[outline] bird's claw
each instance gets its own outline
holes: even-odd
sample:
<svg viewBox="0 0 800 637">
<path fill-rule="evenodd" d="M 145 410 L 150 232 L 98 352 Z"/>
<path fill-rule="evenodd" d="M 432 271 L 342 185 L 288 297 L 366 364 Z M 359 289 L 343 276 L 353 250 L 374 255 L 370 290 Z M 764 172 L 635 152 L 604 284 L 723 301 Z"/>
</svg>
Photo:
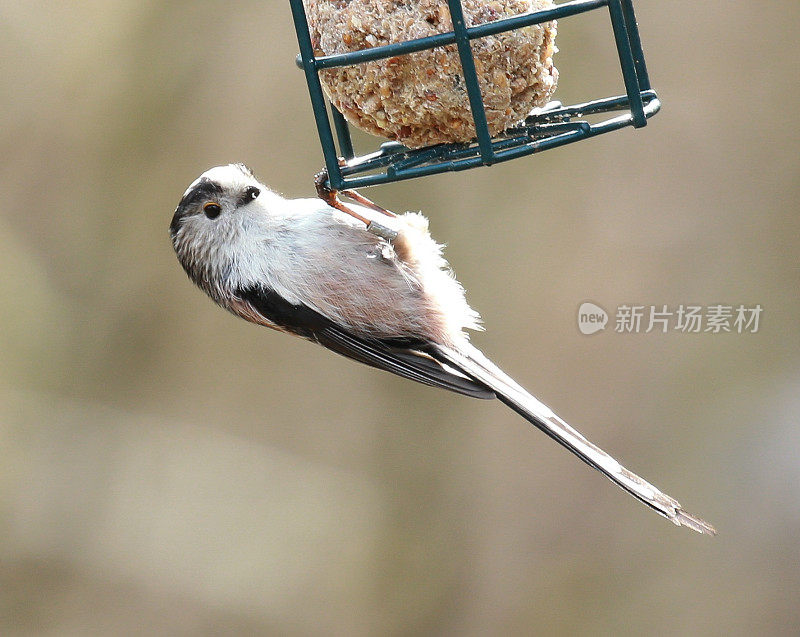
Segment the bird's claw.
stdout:
<svg viewBox="0 0 800 637">
<path fill-rule="evenodd" d="M 326 167 L 314 176 L 314 182 L 318 197 L 330 206 L 343 212 L 355 218 L 365 224 L 367 231 L 390 242 L 394 241 L 398 235 L 397 231 L 389 227 L 364 217 L 342 202 L 338 197 L 338 192 L 329 186 L 329 174 Z M 395 217 L 395 214 L 372 202 L 355 191 L 351 190 L 342 191 L 344 195 L 359 202 L 363 205 L 390 217 Z"/>
</svg>

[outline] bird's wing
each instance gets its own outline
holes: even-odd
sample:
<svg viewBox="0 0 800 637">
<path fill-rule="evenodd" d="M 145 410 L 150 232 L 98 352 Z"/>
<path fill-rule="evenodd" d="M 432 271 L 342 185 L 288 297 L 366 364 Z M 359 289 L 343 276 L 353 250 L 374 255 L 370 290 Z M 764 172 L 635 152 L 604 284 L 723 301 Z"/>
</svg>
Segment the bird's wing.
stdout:
<svg viewBox="0 0 800 637">
<path fill-rule="evenodd" d="M 710 524 L 684 511 L 679 503 L 637 475 L 628 470 L 612 457 L 588 440 L 515 382 L 477 349 L 465 342 L 458 350 L 436 345 L 433 355 L 449 363 L 471 377 L 493 389 L 499 399 L 534 425 L 591 466 L 598 470 L 623 489 L 677 525 L 686 526 L 698 532 L 714 536 L 716 532 Z"/>
<path fill-rule="evenodd" d="M 437 360 L 425 351 L 429 346 L 422 341 L 369 339 L 358 336 L 307 306 L 291 304 L 273 290 L 260 287 L 237 291 L 239 305 L 233 304 L 232 310 L 253 322 L 255 313 L 264 319 L 263 324 L 315 341 L 337 353 L 357 361 L 427 385 L 441 388 L 475 398 L 490 399 L 495 397 L 495 393 L 482 382 L 462 373 L 445 362 Z"/>
</svg>

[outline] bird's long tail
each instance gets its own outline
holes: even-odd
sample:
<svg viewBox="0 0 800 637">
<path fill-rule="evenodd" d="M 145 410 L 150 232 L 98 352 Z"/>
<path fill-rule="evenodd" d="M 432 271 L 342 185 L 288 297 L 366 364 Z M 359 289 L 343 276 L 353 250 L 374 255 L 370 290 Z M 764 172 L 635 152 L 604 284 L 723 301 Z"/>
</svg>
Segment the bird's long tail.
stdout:
<svg viewBox="0 0 800 637">
<path fill-rule="evenodd" d="M 526 391 L 495 365 L 475 347 L 466 344 L 456 349 L 437 346 L 438 354 L 468 375 L 485 384 L 497 393 L 498 398 L 538 428 L 635 497 L 678 526 L 686 526 L 702 534 L 715 535 L 716 531 L 710 524 L 684 511 L 679 503 L 624 467 L 612 457 L 591 442 L 559 417 L 549 408 Z"/>
</svg>

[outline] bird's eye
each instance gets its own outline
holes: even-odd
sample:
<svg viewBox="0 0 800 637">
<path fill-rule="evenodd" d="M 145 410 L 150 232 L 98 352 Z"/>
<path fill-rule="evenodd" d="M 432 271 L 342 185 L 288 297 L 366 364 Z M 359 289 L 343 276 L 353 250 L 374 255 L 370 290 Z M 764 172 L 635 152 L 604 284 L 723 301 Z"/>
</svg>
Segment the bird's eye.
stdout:
<svg viewBox="0 0 800 637">
<path fill-rule="evenodd" d="M 221 211 L 221 207 L 216 203 L 211 202 L 204 205 L 203 208 L 205 215 L 210 219 L 215 219 L 220 215 Z"/>
<path fill-rule="evenodd" d="M 260 194 L 260 190 L 256 187 L 251 186 L 246 189 L 245 194 L 245 198 L 248 200 L 255 200 Z"/>
</svg>

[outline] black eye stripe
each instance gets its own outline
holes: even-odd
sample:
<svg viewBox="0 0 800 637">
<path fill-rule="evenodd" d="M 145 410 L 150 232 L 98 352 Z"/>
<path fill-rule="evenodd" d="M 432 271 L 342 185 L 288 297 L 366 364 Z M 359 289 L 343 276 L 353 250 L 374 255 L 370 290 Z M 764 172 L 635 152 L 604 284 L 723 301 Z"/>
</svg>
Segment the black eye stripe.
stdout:
<svg viewBox="0 0 800 637">
<path fill-rule="evenodd" d="M 200 202 L 204 200 L 215 199 L 219 198 L 223 193 L 222 188 L 216 183 L 206 178 L 202 178 L 192 190 L 187 193 L 179 205 L 179 207 L 186 207 Z"/>
<path fill-rule="evenodd" d="M 237 201 L 237 206 L 241 206 L 251 202 L 257 198 L 260 194 L 260 189 L 251 185 L 250 187 L 247 187 Z"/>
<path fill-rule="evenodd" d="M 170 231 L 173 237 L 177 234 L 181 226 L 182 220 L 186 217 L 197 213 L 198 207 L 204 203 L 210 201 L 219 200 L 223 193 L 221 186 L 206 177 L 202 177 L 192 189 L 187 192 L 181 200 L 176 209 L 170 227 Z"/>
</svg>

